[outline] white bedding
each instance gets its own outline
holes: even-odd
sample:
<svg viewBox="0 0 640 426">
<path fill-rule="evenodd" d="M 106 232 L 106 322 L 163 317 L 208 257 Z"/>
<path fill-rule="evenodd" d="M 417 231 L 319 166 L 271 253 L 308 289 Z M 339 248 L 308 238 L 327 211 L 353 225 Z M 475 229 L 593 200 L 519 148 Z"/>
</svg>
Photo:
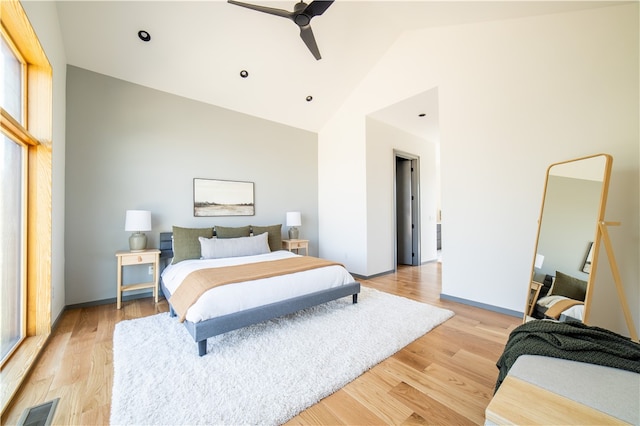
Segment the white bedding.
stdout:
<svg viewBox="0 0 640 426">
<path fill-rule="evenodd" d="M 562 320 L 564 318 L 561 316 L 570 317 L 582 321 L 584 314 L 584 304 L 575 305 L 565 310 L 561 313 L 560 319 Z M 537 302 L 538 305 L 544 308 L 549 308 L 559 301 L 569 299 L 563 296 L 557 295 L 550 295 L 552 296 L 541 297 Z"/>
<path fill-rule="evenodd" d="M 330 266 L 321 268 L 270 278 L 225 285 L 213 288 L 204 293 L 194 305 L 187 311 L 186 320 L 193 322 L 199 322 L 212 318 L 284 300 L 306 294 L 351 283 L 355 281 L 346 269 L 340 266 Z M 242 264 L 275 260 L 299 256 L 283 249 L 265 254 L 258 255 L 217 259 L 187 260 L 167 266 L 161 275 L 165 286 L 172 295 L 187 275 L 195 270 Z"/>
</svg>

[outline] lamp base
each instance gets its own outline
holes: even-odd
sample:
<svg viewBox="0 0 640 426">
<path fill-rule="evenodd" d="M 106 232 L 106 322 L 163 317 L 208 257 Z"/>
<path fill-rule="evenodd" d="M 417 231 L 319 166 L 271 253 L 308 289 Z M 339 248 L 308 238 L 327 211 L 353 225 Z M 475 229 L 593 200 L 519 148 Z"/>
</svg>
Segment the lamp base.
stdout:
<svg viewBox="0 0 640 426">
<path fill-rule="evenodd" d="M 129 241 L 130 251 L 134 252 L 146 250 L 147 238 L 144 233 L 134 233 L 129 237 Z"/>
<path fill-rule="evenodd" d="M 289 239 L 296 240 L 294 239 L 298 239 L 299 235 L 299 230 L 295 227 L 290 227 L 288 231 Z"/>
</svg>

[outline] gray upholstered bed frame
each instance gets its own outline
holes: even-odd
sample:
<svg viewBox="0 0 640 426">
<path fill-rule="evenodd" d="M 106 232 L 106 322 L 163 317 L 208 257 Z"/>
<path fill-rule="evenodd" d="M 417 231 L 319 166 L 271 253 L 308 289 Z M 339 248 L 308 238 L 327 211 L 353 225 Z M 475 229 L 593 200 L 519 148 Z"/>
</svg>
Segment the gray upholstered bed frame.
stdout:
<svg viewBox="0 0 640 426">
<path fill-rule="evenodd" d="M 353 304 L 357 303 L 357 297 L 360 290 L 360 283 L 354 282 L 345 285 L 261 306 L 195 323 L 185 320 L 185 326 L 198 345 L 198 352 L 201 357 L 206 354 L 207 338 L 289 314 L 333 300 L 352 295 Z M 171 232 L 160 233 L 161 259 L 171 259 L 173 255 L 171 243 Z M 162 291 L 168 301 L 171 295 L 161 280 Z M 169 303 L 171 317 L 176 315 Z"/>
</svg>

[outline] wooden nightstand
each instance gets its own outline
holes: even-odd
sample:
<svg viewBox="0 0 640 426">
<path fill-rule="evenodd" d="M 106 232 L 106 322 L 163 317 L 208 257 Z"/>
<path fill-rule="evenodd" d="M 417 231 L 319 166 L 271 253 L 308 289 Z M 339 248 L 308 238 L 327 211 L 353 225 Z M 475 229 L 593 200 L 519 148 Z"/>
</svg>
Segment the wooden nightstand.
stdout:
<svg viewBox="0 0 640 426">
<path fill-rule="evenodd" d="M 535 305 L 541 290 L 544 285 L 536 281 L 532 281 L 530 285 L 529 293 L 526 310 L 526 316 L 531 316 L 535 309 Z"/>
<path fill-rule="evenodd" d="M 308 255 L 308 246 L 309 240 L 295 239 L 289 240 L 282 240 L 282 245 L 283 249 L 291 251 L 295 250 L 298 255 L 299 253 L 299 249 L 305 249 L 305 255 Z"/>
<path fill-rule="evenodd" d="M 122 293 L 128 291 L 152 288 L 155 303 L 158 303 L 158 295 L 159 291 L 158 286 L 159 260 L 160 250 L 156 249 L 147 249 L 134 252 L 130 251 L 117 251 L 115 255 L 117 258 L 117 309 L 121 308 Z M 122 271 L 124 266 L 136 265 L 153 264 L 153 280 L 150 282 L 126 285 L 122 285 Z"/>
</svg>

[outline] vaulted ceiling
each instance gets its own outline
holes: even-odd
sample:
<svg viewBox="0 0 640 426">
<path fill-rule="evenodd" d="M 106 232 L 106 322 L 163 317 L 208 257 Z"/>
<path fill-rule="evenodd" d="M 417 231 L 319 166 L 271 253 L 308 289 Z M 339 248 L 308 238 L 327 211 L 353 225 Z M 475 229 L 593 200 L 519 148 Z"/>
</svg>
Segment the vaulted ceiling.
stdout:
<svg viewBox="0 0 640 426">
<path fill-rule="evenodd" d="M 236 6 L 221 0 L 203 1 L 59 1 L 57 7 L 68 64 L 163 91 L 314 132 L 319 131 L 364 77 L 405 30 L 513 18 L 610 5 L 612 2 L 498 1 L 389 1 L 339 0 L 334 2 L 323 15 L 313 18 L 311 24 L 322 58 L 317 61 L 300 38 L 299 29 L 292 21 Z M 437 100 L 431 92 L 378 111 L 374 116 L 411 132 L 437 134 Z M 296 1 L 247 1 L 280 9 L 293 10 Z M 149 42 L 142 41 L 137 35 L 142 29 L 152 36 Z M 415 120 L 419 113 L 427 113 L 424 120 Z M 248 78 L 240 77 L 241 70 L 248 71 Z"/>
</svg>

